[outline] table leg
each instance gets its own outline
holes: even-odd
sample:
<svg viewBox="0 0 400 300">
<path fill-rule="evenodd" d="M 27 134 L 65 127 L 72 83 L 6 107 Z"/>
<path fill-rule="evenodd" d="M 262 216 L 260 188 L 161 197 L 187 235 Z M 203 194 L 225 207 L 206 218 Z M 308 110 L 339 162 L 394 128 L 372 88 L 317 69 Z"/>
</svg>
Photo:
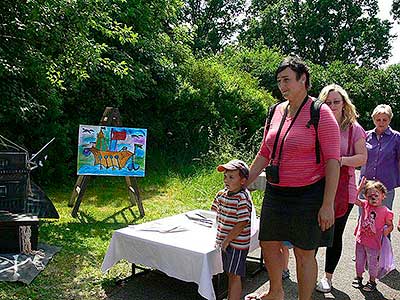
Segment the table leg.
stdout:
<svg viewBox="0 0 400 300">
<path fill-rule="evenodd" d="M 151 271 L 151 269 L 149 268 L 144 267 L 137 265 L 133 263 L 132 264 L 132 273 L 130 277 L 134 277 L 138 276 L 143 275 Z M 141 270 L 141 272 L 136 272 L 137 270 Z"/>
<path fill-rule="evenodd" d="M 251 261 L 255 261 L 258 263 L 258 267 L 249 275 L 252 277 L 256 276 L 259 273 L 263 271 L 266 271 L 264 264 L 262 253 L 260 250 L 260 253 L 258 257 L 248 256 L 247 259 Z"/>
</svg>

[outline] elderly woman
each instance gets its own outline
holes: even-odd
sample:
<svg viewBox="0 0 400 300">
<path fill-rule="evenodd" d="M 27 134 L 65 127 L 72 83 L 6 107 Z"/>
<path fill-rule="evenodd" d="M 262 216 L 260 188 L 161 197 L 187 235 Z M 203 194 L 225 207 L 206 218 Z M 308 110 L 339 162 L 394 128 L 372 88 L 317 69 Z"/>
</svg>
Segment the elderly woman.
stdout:
<svg viewBox="0 0 400 300">
<path fill-rule="evenodd" d="M 400 172 L 399 168 L 400 156 L 400 133 L 392 129 L 389 125 L 393 115 L 390 105 L 380 104 L 374 110 L 371 116 L 375 125 L 374 129 L 367 131 L 366 143 L 368 154 L 368 159 L 366 165 L 361 168 L 361 173 L 360 178 L 365 176 L 367 180 L 379 180 L 385 185 L 388 191 L 385 199 L 383 203 L 385 206 L 392 210 L 394 196 L 395 194 L 394 189 L 400 186 Z"/>
<path fill-rule="evenodd" d="M 270 279 L 270 288 L 268 292 L 260 295 L 255 293 L 247 295 L 244 299 L 284 300 L 284 293 L 282 284 L 283 256 L 281 249 L 284 241 L 289 241 L 294 247 L 298 285 L 298 296 L 300 300 L 310 300 L 317 280 L 317 266 L 315 256 L 316 247 L 330 245 L 333 238 L 334 208 L 333 207 L 339 172 L 339 154 L 340 134 L 338 125 L 332 112 L 327 105 L 323 104 L 320 109 L 320 117 L 317 130 L 310 125 L 310 109 L 314 101 L 308 94 L 310 79 L 308 67 L 299 58 L 287 57 L 279 66 L 275 74 L 279 89 L 285 101 L 277 105 L 271 120 L 265 126 L 263 139 L 259 151 L 250 167 L 249 184 L 266 168 L 267 174 L 267 183 L 261 212 L 259 236 L 260 244 Z M 316 142 L 316 136 L 319 142 L 319 152 Z M 328 245 L 321 244 L 322 240 L 327 241 Z M 320 162 L 316 157 L 320 151 Z"/>
<path fill-rule="evenodd" d="M 339 126 L 341 135 L 340 158 L 341 172 L 346 172 L 348 176 L 345 177 L 347 182 L 340 182 L 344 185 L 347 184 L 347 199 L 341 199 L 336 196 L 335 201 L 345 201 L 344 208 L 338 209 L 335 213 L 335 223 L 333 243 L 331 247 L 327 247 L 325 265 L 325 275 L 319 282 L 316 287 L 317 291 L 326 293 L 331 291 L 333 274 L 336 268 L 342 253 L 342 237 L 350 213 L 354 205 L 356 199 L 357 189 L 355 181 L 355 167 L 359 167 L 365 164 L 367 160 L 366 138 L 366 134 L 364 130 L 359 124 L 356 119 L 358 115 L 355 107 L 352 103 L 346 91 L 340 85 L 332 84 L 323 88 L 318 98 L 330 107 Z"/>
</svg>

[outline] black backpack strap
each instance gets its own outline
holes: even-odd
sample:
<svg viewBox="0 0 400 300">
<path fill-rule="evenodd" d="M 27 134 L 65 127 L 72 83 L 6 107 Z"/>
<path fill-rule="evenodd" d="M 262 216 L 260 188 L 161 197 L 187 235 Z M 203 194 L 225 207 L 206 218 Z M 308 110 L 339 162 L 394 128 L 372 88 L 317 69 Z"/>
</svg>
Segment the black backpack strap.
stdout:
<svg viewBox="0 0 400 300">
<path fill-rule="evenodd" d="M 321 100 L 313 98 L 312 104 L 310 106 L 310 119 L 305 127 L 309 128 L 312 124 L 314 128 L 316 133 L 315 145 L 316 163 L 319 164 L 320 162 L 320 144 L 318 138 L 318 126 L 320 118 L 320 110 L 323 103 Z"/>
<path fill-rule="evenodd" d="M 268 130 L 270 126 L 271 121 L 272 119 L 277 106 L 278 106 L 279 103 L 274 103 L 276 104 L 271 105 L 268 112 L 266 123 L 266 130 Z"/>
</svg>

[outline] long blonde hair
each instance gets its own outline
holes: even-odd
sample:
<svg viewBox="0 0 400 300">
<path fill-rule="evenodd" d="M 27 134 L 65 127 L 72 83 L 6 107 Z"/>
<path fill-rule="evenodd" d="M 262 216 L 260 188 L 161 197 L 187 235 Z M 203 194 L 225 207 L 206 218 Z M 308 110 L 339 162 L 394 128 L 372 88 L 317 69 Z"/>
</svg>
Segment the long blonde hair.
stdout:
<svg viewBox="0 0 400 300">
<path fill-rule="evenodd" d="M 343 100 L 343 109 L 342 118 L 339 124 L 340 130 L 344 130 L 350 126 L 350 125 L 355 123 L 359 114 L 358 114 L 354 105 L 351 101 L 346 91 L 340 86 L 336 84 L 331 84 L 329 85 L 324 87 L 321 91 L 319 95 L 319 99 L 324 102 L 325 102 L 330 92 L 334 91 L 338 92 L 341 96 Z"/>
</svg>

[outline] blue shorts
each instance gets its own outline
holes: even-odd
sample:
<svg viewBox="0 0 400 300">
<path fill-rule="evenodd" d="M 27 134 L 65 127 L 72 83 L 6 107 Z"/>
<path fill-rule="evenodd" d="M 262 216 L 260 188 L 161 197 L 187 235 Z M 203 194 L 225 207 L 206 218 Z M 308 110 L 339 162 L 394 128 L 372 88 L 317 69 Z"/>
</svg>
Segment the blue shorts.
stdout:
<svg viewBox="0 0 400 300">
<path fill-rule="evenodd" d="M 222 254 L 223 268 L 225 272 L 237 275 L 244 277 L 245 276 L 246 268 L 246 259 L 248 254 L 248 250 L 241 250 L 235 249 L 229 246 L 228 246 L 226 250 L 227 251 L 222 251 Z"/>
</svg>

